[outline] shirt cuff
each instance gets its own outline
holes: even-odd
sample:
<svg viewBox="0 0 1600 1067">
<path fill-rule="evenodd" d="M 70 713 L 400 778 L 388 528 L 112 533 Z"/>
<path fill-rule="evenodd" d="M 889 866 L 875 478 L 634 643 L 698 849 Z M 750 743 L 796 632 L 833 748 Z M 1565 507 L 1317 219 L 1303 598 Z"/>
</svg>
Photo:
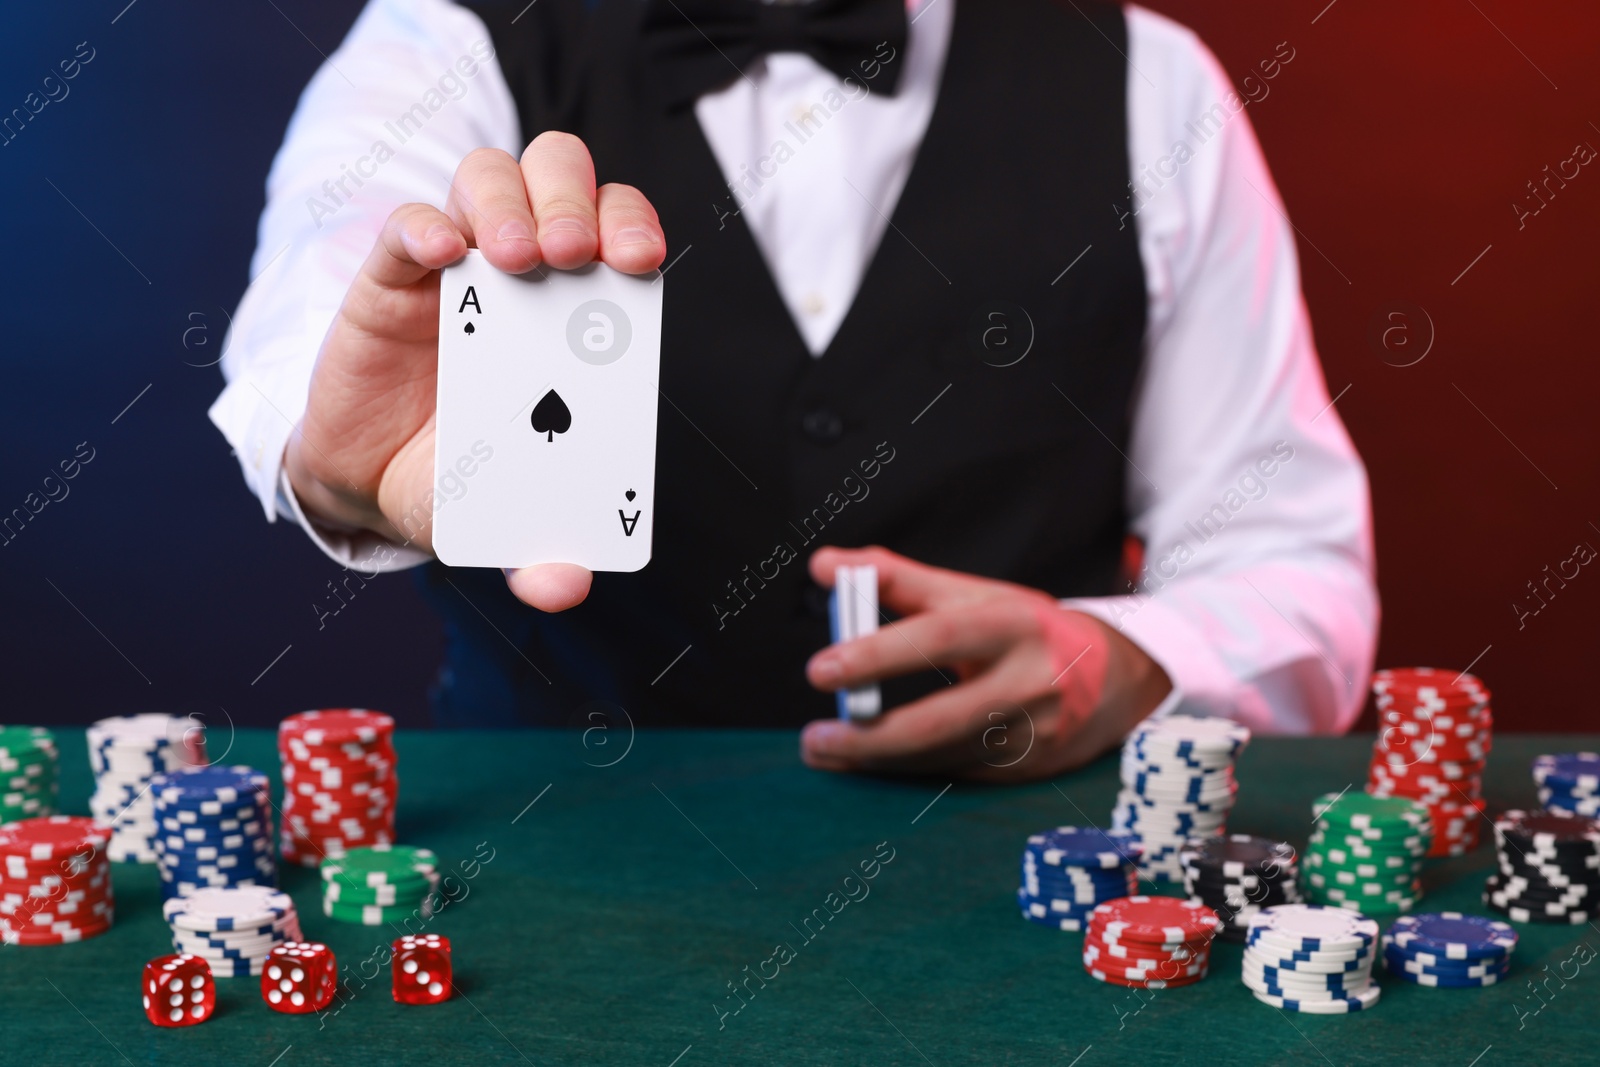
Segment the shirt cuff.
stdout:
<svg viewBox="0 0 1600 1067">
<path fill-rule="evenodd" d="M 1061 607 L 1087 614 L 1104 622 L 1135 643 L 1165 671 L 1173 689 L 1148 717 L 1157 718 L 1169 715 L 1182 705 L 1186 712 L 1240 719 L 1237 703 L 1238 682 L 1196 625 L 1181 613 L 1153 598 L 1121 596 L 1117 597 L 1062 599 Z"/>
<path fill-rule="evenodd" d="M 279 513 L 292 518 L 291 513 L 279 510 L 279 478 L 286 446 L 295 429 L 293 418 L 279 410 L 249 378 L 240 378 L 228 384 L 208 411 L 209 418 L 227 440 L 240 464 L 247 485 L 260 502 L 268 522 L 275 521 Z"/>
<path fill-rule="evenodd" d="M 301 526 L 312 540 L 326 555 L 346 568 L 367 574 L 376 574 L 402 570 L 429 562 L 434 558 L 431 554 L 412 546 L 394 543 L 370 531 L 340 531 L 314 523 L 304 512 L 294 492 L 286 471 L 280 470 L 276 505 L 280 514 Z"/>
</svg>

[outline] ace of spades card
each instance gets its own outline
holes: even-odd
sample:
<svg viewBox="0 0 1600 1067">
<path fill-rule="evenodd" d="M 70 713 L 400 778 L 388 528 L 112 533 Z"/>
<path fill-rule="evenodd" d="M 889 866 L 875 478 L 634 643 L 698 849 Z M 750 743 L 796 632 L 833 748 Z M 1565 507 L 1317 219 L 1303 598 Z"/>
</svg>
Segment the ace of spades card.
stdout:
<svg viewBox="0 0 1600 1067">
<path fill-rule="evenodd" d="M 658 272 L 629 276 L 597 262 L 570 272 L 541 267 L 522 275 L 503 274 L 474 249 L 441 274 L 433 548 L 447 565 L 513 568 L 552 562 L 575 563 L 596 571 L 638 571 L 651 557 L 663 281 Z"/>
</svg>

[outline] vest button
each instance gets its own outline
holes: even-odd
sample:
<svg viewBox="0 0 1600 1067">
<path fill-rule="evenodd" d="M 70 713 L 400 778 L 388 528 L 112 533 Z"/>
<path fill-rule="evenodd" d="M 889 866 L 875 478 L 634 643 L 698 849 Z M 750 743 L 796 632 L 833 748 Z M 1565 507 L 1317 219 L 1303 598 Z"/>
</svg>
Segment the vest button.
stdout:
<svg viewBox="0 0 1600 1067">
<path fill-rule="evenodd" d="M 844 435 L 844 425 L 842 419 L 836 412 L 827 408 L 816 408 L 806 413 L 802 419 L 802 430 L 806 436 L 817 443 L 828 444 L 836 442 Z"/>
</svg>

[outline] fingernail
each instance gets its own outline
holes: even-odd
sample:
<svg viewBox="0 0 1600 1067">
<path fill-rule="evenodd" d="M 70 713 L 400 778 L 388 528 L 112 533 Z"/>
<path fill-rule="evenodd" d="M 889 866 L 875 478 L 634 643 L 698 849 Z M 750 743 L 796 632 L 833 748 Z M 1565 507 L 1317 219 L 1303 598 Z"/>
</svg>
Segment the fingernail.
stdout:
<svg viewBox="0 0 1600 1067">
<path fill-rule="evenodd" d="M 654 246 L 659 242 L 655 232 L 639 227 L 629 227 L 620 230 L 615 233 L 611 242 L 613 247 L 636 245 L 645 245 Z"/>
<path fill-rule="evenodd" d="M 541 231 L 546 234 L 569 233 L 587 236 L 592 232 L 590 227 L 578 219 L 570 217 L 559 217 L 546 221 L 541 221 Z"/>
<path fill-rule="evenodd" d="M 454 232 L 450 226 L 442 223 L 437 223 L 428 229 L 422 237 L 426 241 L 442 235 L 452 235 Z"/>
<path fill-rule="evenodd" d="M 497 231 L 497 237 L 501 240 L 531 240 L 533 236 L 532 230 L 527 223 L 520 220 L 511 220 L 502 224 Z"/>
<path fill-rule="evenodd" d="M 844 743 L 850 728 L 842 722 L 828 721 L 819 721 L 809 726 L 806 731 L 807 744 L 813 751 L 823 754 L 830 754 Z"/>
<path fill-rule="evenodd" d="M 809 672 L 813 680 L 820 685 L 825 686 L 833 685 L 839 682 L 843 674 L 842 664 L 837 657 L 829 655 L 819 655 L 810 663 Z"/>
</svg>

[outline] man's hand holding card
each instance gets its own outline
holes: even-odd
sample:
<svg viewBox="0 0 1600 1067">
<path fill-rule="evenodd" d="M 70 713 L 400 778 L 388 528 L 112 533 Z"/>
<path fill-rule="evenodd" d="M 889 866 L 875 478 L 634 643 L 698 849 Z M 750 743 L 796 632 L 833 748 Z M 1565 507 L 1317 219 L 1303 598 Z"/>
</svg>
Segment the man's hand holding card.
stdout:
<svg viewBox="0 0 1600 1067">
<path fill-rule="evenodd" d="M 545 280 L 595 264 L 584 277 L 613 280 L 619 288 L 603 297 L 624 310 L 633 334 L 626 352 L 610 365 L 585 363 L 563 343 L 557 351 L 528 349 L 528 359 L 600 370 L 625 369 L 631 382 L 650 390 L 649 463 L 642 473 L 589 437 L 609 416 L 587 407 L 606 387 L 590 378 L 556 389 L 572 423 L 557 435 L 563 414 L 552 401 L 539 413 L 546 430 L 535 430 L 533 410 L 544 397 L 516 397 L 524 445 L 583 442 L 608 476 L 641 483 L 615 487 L 624 515 L 640 514 L 630 538 L 611 508 L 620 539 L 633 556 L 587 556 L 592 565 L 636 570 L 648 557 L 648 519 L 653 481 L 655 382 L 661 284 L 635 304 L 631 294 L 650 289 L 650 282 L 617 275 L 652 275 L 664 261 L 666 246 L 655 211 L 639 190 L 616 183 L 596 188 L 593 162 L 581 140 L 550 132 L 532 142 L 519 161 L 496 149 L 474 151 L 459 166 L 444 210 L 412 203 L 393 212 L 345 299 L 320 351 L 305 415 L 287 447 L 284 466 L 300 504 L 316 522 L 335 528 L 373 531 L 389 539 L 436 552 L 433 504 L 437 494 L 435 453 L 460 473 L 459 462 L 474 470 L 461 499 L 449 501 L 441 513 L 474 498 L 486 502 L 505 490 L 495 463 L 528 452 L 509 447 L 486 462 L 470 447 L 480 438 L 493 450 L 487 430 L 468 440 L 464 456 L 451 452 L 436 420 L 441 350 L 440 322 L 454 317 L 441 307 L 441 271 L 477 248 L 476 264 L 504 285 L 538 270 Z M 560 560 L 533 542 L 532 555 L 502 559 L 513 593 L 533 607 L 553 611 L 573 606 L 587 595 L 591 573 L 583 558 Z M 548 514 L 557 523 L 574 519 L 564 508 L 582 498 L 574 479 L 564 480 Z M 619 389 L 618 403 L 629 411 L 642 410 L 639 390 Z M 591 344 L 605 341 L 606 324 L 585 319 Z M 637 429 L 622 452 L 636 456 Z M 492 328 L 507 339 L 520 327 Z M 551 311 L 542 294 L 534 299 L 543 311 Z M 520 382 L 507 382 L 502 402 Z M 573 406 L 582 393 L 583 420 Z M 642 506 L 630 507 L 629 488 Z"/>
</svg>

